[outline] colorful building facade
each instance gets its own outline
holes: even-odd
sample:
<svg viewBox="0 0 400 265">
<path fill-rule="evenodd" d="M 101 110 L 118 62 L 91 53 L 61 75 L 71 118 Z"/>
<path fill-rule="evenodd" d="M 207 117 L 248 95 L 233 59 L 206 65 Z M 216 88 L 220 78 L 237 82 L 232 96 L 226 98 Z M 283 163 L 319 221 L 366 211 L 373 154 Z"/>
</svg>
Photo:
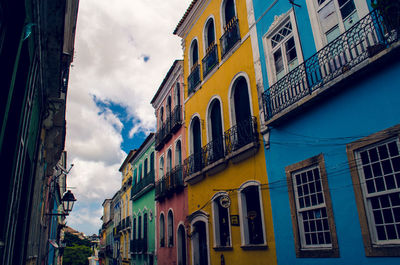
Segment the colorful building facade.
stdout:
<svg viewBox="0 0 400 265">
<path fill-rule="evenodd" d="M 400 70 L 398 41 L 400 4 L 388 1 L 373 11 L 369 1 L 362 0 L 338 1 L 266 1 L 252 0 L 255 25 L 259 58 L 255 67 L 265 91 L 259 94 L 263 102 L 260 106 L 261 117 L 261 130 L 264 136 L 266 163 L 268 174 L 275 234 L 278 264 L 390 264 L 398 262 L 400 242 L 400 207 L 399 108 L 396 99 L 400 97 L 398 87 Z"/>
<path fill-rule="evenodd" d="M 154 185 L 155 181 L 155 148 L 154 150 L 155 140 L 154 133 L 150 133 L 129 161 L 133 172 L 133 179 L 130 197 L 132 201 L 132 234 L 130 247 L 131 259 L 132 264 L 137 265 L 151 265 L 156 264 L 155 254 L 155 228 L 156 224 L 155 197 Z"/>
<path fill-rule="evenodd" d="M 187 188 L 188 206 L 187 231 L 190 239 L 190 264 L 276 264 L 275 244 L 264 152 L 260 146 L 262 142 L 258 129 L 259 119 L 259 107 L 246 2 L 230 0 L 219 1 L 193 1 L 173 33 L 183 38 L 184 56 L 185 104 L 185 119 L 187 138 L 187 157 L 185 161 L 185 180 L 188 184 Z"/>
<path fill-rule="evenodd" d="M 157 259 L 157 264 L 187 264 L 187 246 L 185 222 L 187 214 L 187 196 L 183 178 L 183 160 L 186 156 L 186 138 L 183 118 L 184 110 L 183 106 L 184 99 L 183 64 L 183 60 L 176 60 L 171 67 L 151 102 L 155 110 L 157 121 L 157 132 L 155 136 L 156 164 L 156 180 L 155 187 L 156 213 L 158 224 L 156 228 L 157 233 L 156 237 Z"/>
<path fill-rule="evenodd" d="M 131 195 L 131 191 L 133 176 L 133 171 L 132 166 L 130 162 L 137 150 L 131 150 L 123 162 L 119 170 L 122 174 L 122 184 L 120 192 L 120 220 L 117 226 L 117 230 L 120 234 L 120 250 L 121 264 L 130 264 L 130 255 L 131 223 L 132 210 Z"/>
</svg>

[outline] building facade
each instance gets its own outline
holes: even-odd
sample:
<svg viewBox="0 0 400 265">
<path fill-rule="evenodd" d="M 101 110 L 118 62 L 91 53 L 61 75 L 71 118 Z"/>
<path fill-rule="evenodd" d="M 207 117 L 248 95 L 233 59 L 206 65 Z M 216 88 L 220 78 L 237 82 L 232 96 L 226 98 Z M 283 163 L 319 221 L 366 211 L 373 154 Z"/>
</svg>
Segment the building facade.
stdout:
<svg viewBox="0 0 400 265">
<path fill-rule="evenodd" d="M 187 157 L 185 161 L 185 180 L 188 184 L 187 189 L 188 205 L 187 232 L 190 239 L 190 264 L 276 264 L 275 244 L 264 152 L 260 145 L 262 141 L 258 130 L 259 118 L 259 108 L 248 17 L 246 1 L 229 0 L 199 1 L 192 2 L 173 33 L 182 38 L 184 57 L 185 105 L 185 118 L 187 141 Z"/>
<path fill-rule="evenodd" d="M 131 264 L 136 265 L 151 265 L 156 264 L 155 254 L 155 227 L 156 223 L 155 200 L 155 193 L 154 189 L 155 177 L 155 151 L 154 147 L 155 143 L 155 137 L 154 133 L 150 133 L 148 137 L 144 141 L 130 160 L 129 159 L 133 173 L 133 179 L 130 197 L 132 201 L 132 234 L 130 247 L 131 259 Z"/>
<path fill-rule="evenodd" d="M 133 170 L 132 166 L 130 162 L 137 150 L 131 150 L 123 162 L 119 170 L 122 174 L 122 183 L 120 193 L 120 218 L 119 222 L 117 226 L 117 232 L 120 233 L 120 251 L 121 263 L 126 265 L 130 264 L 130 250 L 131 228 L 132 205 L 130 195 L 131 197 L 131 191 L 133 175 Z"/>
<path fill-rule="evenodd" d="M 400 242 L 400 210 L 399 189 L 400 165 L 399 150 L 400 110 L 396 100 L 399 96 L 398 83 L 400 70 L 398 40 L 400 9 L 398 1 L 377 1 L 384 5 L 373 11 L 369 1 L 362 0 L 336 1 L 266 1 L 252 0 L 256 32 L 252 36 L 257 40 L 258 52 L 255 67 L 261 89 L 260 95 L 261 128 L 264 138 L 266 160 L 276 240 L 277 259 L 279 264 L 390 264 L 398 262 Z"/>
<path fill-rule="evenodd" d="M 179 264 L 183 265 L 187 264 L 187 244 L 185 222 L 187 214 L 187 196 L 183 178 L 183 158 L 186 157 L 186 136 L 184 127 L 183 116 L 184 111 L 183 106 L 184 97 L 183 64 L 183 60 L 176 60 L 171 67 L 151 102 L 155 110 L 157 121 L 157 132 L 155 136 L 156 164 L 156 180 L 155 187 L 156 213 L 158 224 L 156 228 L 157 233 L 156 238 L 157 260 L 157 264 Z"/>
<path fill-rule="evenodd" d="M 57 237 L 58 231 L 56 218 L 50 216 L 48 210 L 58 208 L 57 189 L 50 190 L 51 186 L 47 186 L 49 180 L 55 181 L 56 166 L 61 158 L 64 149 L 65 133 L 65 107 L 70 63 L 73 59 L 75 28 L 79 1 L 75 0 L 45 2 L 47 1 L 10 1 L 0 0 L 0 7 L 0 128 L 0 157 L 2 172 L 2 184 L 0 188 L 0 264 L 8 265 L 31 264 L 55 262 L 48 257 L 49 250 L 56 255 L 56 245 L 49 246 L 49 239 L 53 240 Z M 50 194 L 54 200 L 49 203 Z"/>
</svg>

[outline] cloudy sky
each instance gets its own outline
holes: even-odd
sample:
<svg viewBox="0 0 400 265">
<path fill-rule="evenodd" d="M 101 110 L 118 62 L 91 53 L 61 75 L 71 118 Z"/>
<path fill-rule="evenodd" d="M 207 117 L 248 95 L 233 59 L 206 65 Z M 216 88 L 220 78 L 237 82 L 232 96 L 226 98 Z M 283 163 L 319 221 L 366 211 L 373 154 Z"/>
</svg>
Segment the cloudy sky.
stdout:
<svg viewBox="0 0 400 265">
<path fill-rule="evenodd" d="M 102 203 L 106 198 L 111 198 L 121 185 L 121 174 L 118 170 L 129 150 L 139 147 L 149 132 L 154 131 L 155 123 L 154 110 L 149 103 L 174 60 L 182 58 L 182 51 L 180 38 L 172 34 L 175 27 L 189 5 L 190 0 L 115 0 L 111 2 L 104 0 L 85 0 L 80 2 L 76 36 L 74 61 L 71 68 L 67 104 L 67 132 L 66 149 L 68 153 L 68 163 L 73 163 L 74 167 L 68 177 L 67 184 L 78 199 L 68 219 L 66 224 L 86 234 L 97 234 L 101 225 Z"/>
</svg>

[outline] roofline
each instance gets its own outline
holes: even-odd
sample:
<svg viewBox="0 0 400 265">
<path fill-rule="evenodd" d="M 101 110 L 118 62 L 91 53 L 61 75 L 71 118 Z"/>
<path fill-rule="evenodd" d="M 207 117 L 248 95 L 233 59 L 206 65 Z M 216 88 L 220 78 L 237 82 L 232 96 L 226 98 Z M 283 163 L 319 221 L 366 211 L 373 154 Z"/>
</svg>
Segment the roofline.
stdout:
<svg viewBox="0 0 400 265">
<path fill-rule="evenodd" d="M 129 161 L 129 162 L 135 159 L 141 151 L 151 139 L 155 134 L 152 131 L 147 137 L 142 144 L 137 150 L 134 154 Z"/>
<path fill-rule="evenodd" d="M 122 172 L 123 167 L 128 163 L 131 158 L 137 151 L 137 149 L 132 149 L 134 150 L 130 150 L 130 151 L 121 165 L 120 169 L 119 167 L 119 172 Z"/>
<path fill-rule="evenodd" d="M 198 0 L 192 0 L 192 1 L 181 19 L 173 32 L 174 36 L 175 34 L 176 36 L 179 29 L 187 18 L 189 14 Z"/>
<path fill-rule="evenodd" d="M 173 71 L 178 63 L 183 61 L 182 59 L 179 59 L 175 60 L 170 68 L 167 73 L 162 82 L 153 98 L 150 103 L 153 104 L 156 99 L 159 95 L 162 89 L 168 80 Z"/>
</svg>

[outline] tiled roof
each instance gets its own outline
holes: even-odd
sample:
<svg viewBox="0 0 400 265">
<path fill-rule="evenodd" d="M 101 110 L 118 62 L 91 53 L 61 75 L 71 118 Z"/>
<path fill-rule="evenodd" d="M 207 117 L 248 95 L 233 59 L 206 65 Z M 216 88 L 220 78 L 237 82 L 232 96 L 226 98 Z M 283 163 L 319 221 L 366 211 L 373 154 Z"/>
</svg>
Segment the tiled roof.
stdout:
<svg viewBox="0 0 400 265">
<path fill-rule="evenodd" d="M 192 0 L 192 1 L 186 11 L 176 27 L 173 33 L 175 35 L 176 35 L 179 28 L 183 23 L 186 19 L 190 12 L 191 11 L 198 0 Z"/>
</svg>

